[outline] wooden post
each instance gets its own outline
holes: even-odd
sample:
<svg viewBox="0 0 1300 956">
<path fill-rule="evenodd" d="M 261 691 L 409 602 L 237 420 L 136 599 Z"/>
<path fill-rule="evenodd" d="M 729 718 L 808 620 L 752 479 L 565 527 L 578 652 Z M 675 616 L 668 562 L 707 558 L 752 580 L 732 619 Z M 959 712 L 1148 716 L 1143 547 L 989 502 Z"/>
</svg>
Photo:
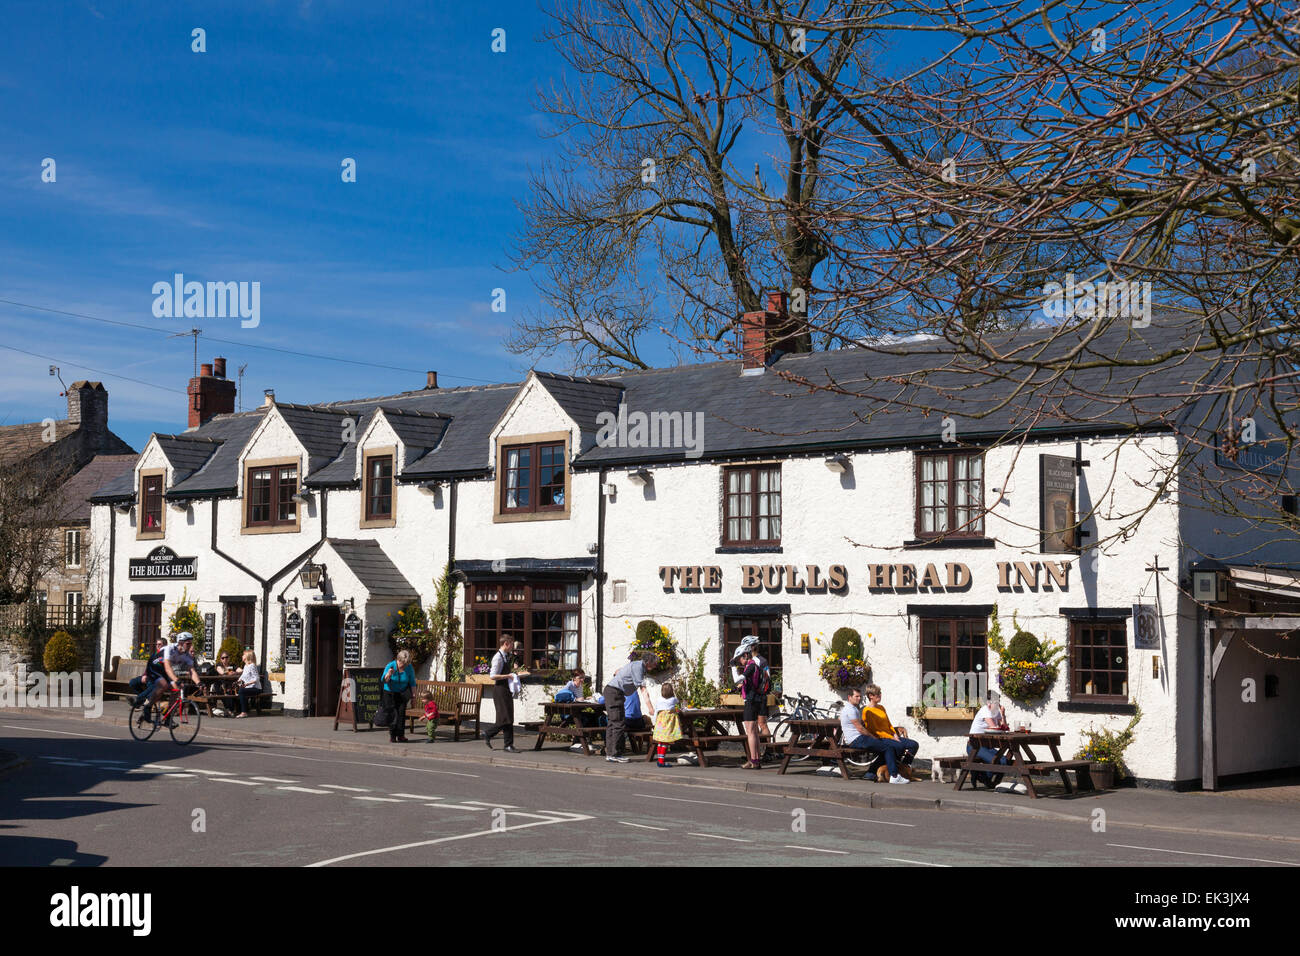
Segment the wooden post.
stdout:
<svg viewBox="0 0 1300 956">
<path fill-rule="evenodd" d="M 1202 785 L 1204 790 L 1213 791 L 1217 789 L 1217 765 L 1215 749 L 1216 728 L 1215 721 L 1213 645 L 1214 639 L 1214 620 L 1209 612 L 1203 611 L 1201 625 L 1202 651 Z"/>
</svg>

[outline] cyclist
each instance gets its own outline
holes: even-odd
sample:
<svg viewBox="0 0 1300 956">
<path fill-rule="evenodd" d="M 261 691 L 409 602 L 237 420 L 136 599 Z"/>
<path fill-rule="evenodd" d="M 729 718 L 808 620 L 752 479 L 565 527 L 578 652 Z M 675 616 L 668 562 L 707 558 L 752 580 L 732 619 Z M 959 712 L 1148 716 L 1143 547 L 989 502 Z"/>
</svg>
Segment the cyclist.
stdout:
<svg viewBox="0 0 1300 956">
<path fill-rule="evenodd" d="M 740 685 L 744 681 L 743 664 L 739 669 L 736 665 L 746 653 L 752 654 L 752 659 L 759 671 L 763 673 L 766 683 L 770 686 L 771 680 L 769 663 L 758 651 L 759 637 L 752 634 L 744 637 L 733 656 L 730 667 L 733 684 Z M 771 737 L 767 720 L 768 714 L 766 695 L 761 696 L 751 703 L 747 702 L 746 709 L 753 712 L 757 724 L 756 731 L 761 737 Z M 775 762 L 776 756 L 774 752 L 768 751 L 762 754 L 761 762 Z"/>
<path fill-rule="evenodd" d="M 161 693 L 180 686 L 181 675 L 193 670 L 195 662 L 191 653 L 193 642 L 193 634 L 184 630 L 177 635 L 175 644 L 170 644 L 159 653 L 155 654 L 146 667 L 146 677 L 150 679 L 146 690 L 135 700 L 136 704 L 147 702 L 142 714 L 143 719 L 148 719 L 151 712 L 151 706 Z"/>
</svg>

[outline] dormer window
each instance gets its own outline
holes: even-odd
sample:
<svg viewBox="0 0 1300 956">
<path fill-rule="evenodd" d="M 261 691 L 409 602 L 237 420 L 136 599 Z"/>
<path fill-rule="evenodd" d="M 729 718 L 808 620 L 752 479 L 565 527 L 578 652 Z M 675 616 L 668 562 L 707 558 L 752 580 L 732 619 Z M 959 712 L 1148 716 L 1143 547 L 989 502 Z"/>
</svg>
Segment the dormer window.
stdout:
<svg viewBox="0 0 1300 956">
<path fill-rule="evenodd" d="M 496 520 L 522 520 L 567 516 L 568 475 L 565 433 L 528 436 L 530 442 L 515 441 L 507 444 L 503 441 L 498 458 Z"/>
<path fill-rule="evenodd" d="M 165 531 L 163 494 L 164 486 L 164 473 L 160 471 L 142 473 L 140 477 L 139 509 L 138 514 L 137 533 L 140 538 L 162 537 Z"/>
<path fill-rule="evenodd" d="M 386 523 L 394 520 L 394 499 L 393 488 L 394 466 L 394 454 L 389 453 L 369 455 L 365 459 L 364 496 L 364 521 Z"/>
<path fill-rule="evenodd" d="M 298 525 L 297 503 L 292 499 L 298 490 L 298 467 L 295 463 L 255 466 L 248 468 L 245 488 L 246 510 L 246 527 L 251 528 L 281 528 Z"/>
</svg>

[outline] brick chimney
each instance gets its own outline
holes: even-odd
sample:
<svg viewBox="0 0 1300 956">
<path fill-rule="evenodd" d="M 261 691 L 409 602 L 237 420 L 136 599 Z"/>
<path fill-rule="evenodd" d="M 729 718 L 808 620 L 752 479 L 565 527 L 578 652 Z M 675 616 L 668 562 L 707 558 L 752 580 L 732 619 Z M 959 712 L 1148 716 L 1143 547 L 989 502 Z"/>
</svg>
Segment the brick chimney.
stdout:
<svg viewBox="0 0 1300 956">
<path fill-rule="evenodd" d="M 807 327 L 798 319 L 792 319 L 788 313 L 787 294 L 781 291 L 768 291 L 765 311 L 745 313 L 742 318 L 741 329 L 741 350 L 744 370 L 762 369 L 780 354 L 811 351 L 811 340 Z"/>
<path fill-rule="evenodd" d="M 87 432 L 99 436 L 107 435 L 108 428 L 108 414 L 107 410 L 108 394 L 102 383 L 82 380 L 73 383 L 67 390 L 68 421 L 78 425 Z"/>
<path fill-rule="evenodd" d="M 197 428 L 215 416 L 234 412 L 237 387 L 235 383 L 225 378 L 225 359 L 218 357 L 211 363 L 205 363 L 200 366 L 200 376 L 190 379 L 188 387 L 188 429 Z"/>
<path fill-rule="evenodd" d="M 427 378 L 425 389 L 430 390 L 438 388 L 437 378 L 438 372 L 431 370 L 426 372 Z"/>
</svg>

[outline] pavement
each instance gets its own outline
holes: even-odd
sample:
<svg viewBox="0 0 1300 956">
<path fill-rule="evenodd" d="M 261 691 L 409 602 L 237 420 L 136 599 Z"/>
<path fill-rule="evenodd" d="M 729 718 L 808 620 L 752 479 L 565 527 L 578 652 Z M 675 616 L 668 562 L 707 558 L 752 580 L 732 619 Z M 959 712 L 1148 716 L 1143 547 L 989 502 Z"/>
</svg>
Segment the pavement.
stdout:
<svg viewBox="0 0 1300 956">
<path fill-rule="evenodd" d="M 534 752 L 535 735 L 520 731 L 515 735 L 520 754 L 503 754 L 499 736 L 490 752 L 481 740 L 467 739 L 452 743 L 450 729 L 440 728 L 437 743 L 429 744 L 421 731 L 404 744 L 389 743 L 385 730 L 333 730 L 333 719 L 267 716 L 236 720 L 204 717 L 198 742 L 221 740 L 380 756 L 386 761 L 426 766 L 474 764 L 647 781 L 663 784 L 807 799 L 869 809 L 942 811 L 1094 824 L 1104 810 L 1106 825 L 1228 837 L 1260 838 L 1300 844 L 1300 786 L 1264 787 L 1215 792 L 1175 792 L 1134 788 L 1066 795 L 1059 782 L 1038 788 L 1046 795 L 1036 800 L 1024 795 L 953 789 L 952 785 L 924 779 L 904 786 L 814 773 L 807 769 L 780 775 L 775 766 L 758 771 L 743 771 L 723 752 L 729 766 L 708 767 L 680 766 L 663 769 L 634 757 L 627 765 L 573 753 L 556 741 Z M 123 702 L 106 702 L 101 718 L 85 718 L 79 711 L 41 710 L 0 710 L 0 725 L 6 716 L 58 717 L 94 728 L 118 727 L 125 736 L 127 708 Z M 0 750 L 0 775 L 5 771 L 6 753 Z"/>
</svg>

